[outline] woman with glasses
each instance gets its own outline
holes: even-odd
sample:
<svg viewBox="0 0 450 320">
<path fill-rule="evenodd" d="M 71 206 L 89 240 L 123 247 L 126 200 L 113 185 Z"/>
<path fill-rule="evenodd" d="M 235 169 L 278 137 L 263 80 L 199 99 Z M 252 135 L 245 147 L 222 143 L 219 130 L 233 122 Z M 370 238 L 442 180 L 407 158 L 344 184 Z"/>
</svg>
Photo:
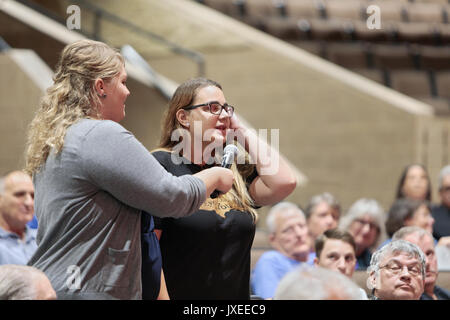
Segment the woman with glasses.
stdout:
<svg viewBox="0 0 450 320">
<path fill-rule="evenodd" d="M 395 201 L 389 209 L 385 225 L 388 238 L 381 246 L 382 246 L 390 242 L 394 233 L 405 226 L 416 226 L 426 230 L 427 231 L 432 234 L 433 230 L 434 219 L 431 214 L 430 204 L 428 201 L 418 200 L 407 198 L 400 198 Z"/>
<path fill-rule="evenodd" d="M 168 109 L 163 120 L 162 135 L 159 147 L 153 154 L 156 158 L 168 171 L 176 176 L 191 175 L 210 167 L 219 165 L 223 146 L 235 137 L 242 145 L 237 144 L 240 151 L 231 167 L 234 178 L 233 186 L 230 191 L 215 198 L 208 198 L 198 211 L 188 218 L 175 219 L 155 218 L 155 231 L 159 235 L 161 251 L 163 259 L 163 274 L 160 298 L 183 299 L 249 299 L 250 251 L 254 237 L 257 215 L 255 209 L 259 206 L 274 204 L 289 195 L 296 186 L 296 179 L 288 165 L 275 150 L 271 149 L 270 158 L 266 151 L 271 147 L 258 139 L 257 135 L 242 124 L 235 113 L 234 107 L 227 103 L 221 85 L 214 81 L 202 78 L 196 78 L 185 82 L 178 87 L 169 103 Z M 265 170 L 275 164 L 277 165 L 276 171 Z M 167 288 L 165 292 L 164 280 Z"/>
<path fill-rule="evenodd" d="M 370 264 L 370 260 L 373 250 L 376 249 L 381 239 L 385 238 L 385 229 L 384 225 L 385 221 L 385 214 L 383 209 L 377 201 L 373 199 L 361 198 L 352 205 L 345 216 L 341 218 L 340 228 L 349 232 L 353 237 L 355 242 L 357 263 L 356 264 L 356 269 L 361 270 L 365 270 Z"/>
</svg>

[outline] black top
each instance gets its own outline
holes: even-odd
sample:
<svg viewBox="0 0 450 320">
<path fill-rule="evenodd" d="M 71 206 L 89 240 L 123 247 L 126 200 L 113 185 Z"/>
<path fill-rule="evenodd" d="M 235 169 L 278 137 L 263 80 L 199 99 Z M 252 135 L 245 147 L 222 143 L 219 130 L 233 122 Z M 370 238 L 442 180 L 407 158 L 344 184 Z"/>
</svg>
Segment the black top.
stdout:
<svg viewBox="0 0 450 320">
<path fill-rule="evenodd" d="M 446 236 L 450 236 L 450 208 L 448 208 L 441 204 L 441 205 L 433 207 L 431 212 L 433 217 L 435 220 L 435 222 L 433 226 L 433 235 L 436 240 L 438 240 L 442 237 Z"/>
<path fill-rule="evenodd" d="M 180 299 L 250 299 L 250 252 L 255 232 L 255 224 L 250 213 L 237 210 L 233 205 L 218 197 L 214 199 L 208 198 L 196 213 L 188 217 L 176 219 L 172 218 L 155 218 L 155 229 L 162 229 L 160 244 L 163 261 L 164 274 L 170 298 L 175 300 Z M 193 164 L 174 164 L 171 158 L 172 153 L 161 151 L 152 153 L 165 169 L 176 176 L 198 173 L 203 168 Z M 252 175 L 253 180 L 256 175 Z"/>
<path fill-rule="evenodd" d="M 450 300 L 450 291 L 447 290 L 438 286 L 435 286 L 433 291 L 435 295 L 436 295 L 438 300 Z M 420 298 L 420 300 L 433 300 L 431 297 L 424 293 L 423 293 Z"/>
<path fill-rule="evenodd" d="M 356 270 L 365 270 L 370 266 L 370 262 L 372 254 L 371 253 L 368 249 L 367 249 L 363 251 L 361 255 L 357 257 Z"/>
</svg>

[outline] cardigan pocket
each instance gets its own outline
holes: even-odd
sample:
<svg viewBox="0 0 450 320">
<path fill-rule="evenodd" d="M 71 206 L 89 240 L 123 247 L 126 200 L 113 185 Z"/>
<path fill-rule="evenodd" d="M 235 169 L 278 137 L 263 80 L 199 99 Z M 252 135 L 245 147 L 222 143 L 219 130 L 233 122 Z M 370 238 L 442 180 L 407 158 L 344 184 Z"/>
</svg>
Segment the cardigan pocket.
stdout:
<svg viewBox="0 0 450 320">
<path fill-rule="evenodd" d="M 130 252 L 130 250 L 117 250 L 112 248 L 108 248 L 107 255 L 105 256 L 104 265 L 102 272 L 102 283 L 107 286 L 120 287 L 127 287 L 130 285 L 129 280 L 129 275 L 126 274 L 127 263 Z"/>
</svg>

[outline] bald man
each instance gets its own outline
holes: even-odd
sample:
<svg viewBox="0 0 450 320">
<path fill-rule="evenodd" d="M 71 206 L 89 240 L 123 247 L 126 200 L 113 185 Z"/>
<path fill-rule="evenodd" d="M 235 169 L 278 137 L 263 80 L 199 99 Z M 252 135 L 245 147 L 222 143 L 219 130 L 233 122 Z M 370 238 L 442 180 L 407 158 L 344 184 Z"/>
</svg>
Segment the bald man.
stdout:
<svg viewBox="0 0 450 320">
<path fill-rule="evenodd" d="M 25 265 L 34 253 L 37 247 L 36 240 L 36 230 L 30 229 L 26 224 L 32 220 L 34 212 L 34 188 L 31 178 L 26 174 L 20 171 L 15 171 L 8 174 L 4 177 L 0 178 L 0 265 L 7 264 L 12 264 Z"/>
</svg>

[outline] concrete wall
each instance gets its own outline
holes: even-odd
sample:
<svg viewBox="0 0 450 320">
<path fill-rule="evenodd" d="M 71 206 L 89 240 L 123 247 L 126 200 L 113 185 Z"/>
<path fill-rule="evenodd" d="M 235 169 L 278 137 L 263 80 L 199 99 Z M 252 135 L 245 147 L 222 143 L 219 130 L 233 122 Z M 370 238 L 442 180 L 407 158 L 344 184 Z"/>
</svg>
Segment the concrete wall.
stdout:
<svg viewBox="0 0 450 320">
<path fill-rule="evenodd" d="M 4 53 L 0 54 L 0 95 L 2 98 L 0 100 L 0 143 L 1 147 L 0 158 L 0 176 L 10 171 L 24 168 L 24 157 L 27 127 L 33 116 L 43 92 L 42 88 L 32 80 L 27 72 L 26 67 L 36 64 L 36 60 L 40 61 L 36 55 L 32 59 L 33 53 L 29 51 L 16 51 L 15 54 L 24 54 L 29 56 L 24 58 L 22 65 L 18 64 L 11 55 L 13 53 Z M 48 74 L 41 74 L 43 79 L 48 78 Z"/>
</svg>

